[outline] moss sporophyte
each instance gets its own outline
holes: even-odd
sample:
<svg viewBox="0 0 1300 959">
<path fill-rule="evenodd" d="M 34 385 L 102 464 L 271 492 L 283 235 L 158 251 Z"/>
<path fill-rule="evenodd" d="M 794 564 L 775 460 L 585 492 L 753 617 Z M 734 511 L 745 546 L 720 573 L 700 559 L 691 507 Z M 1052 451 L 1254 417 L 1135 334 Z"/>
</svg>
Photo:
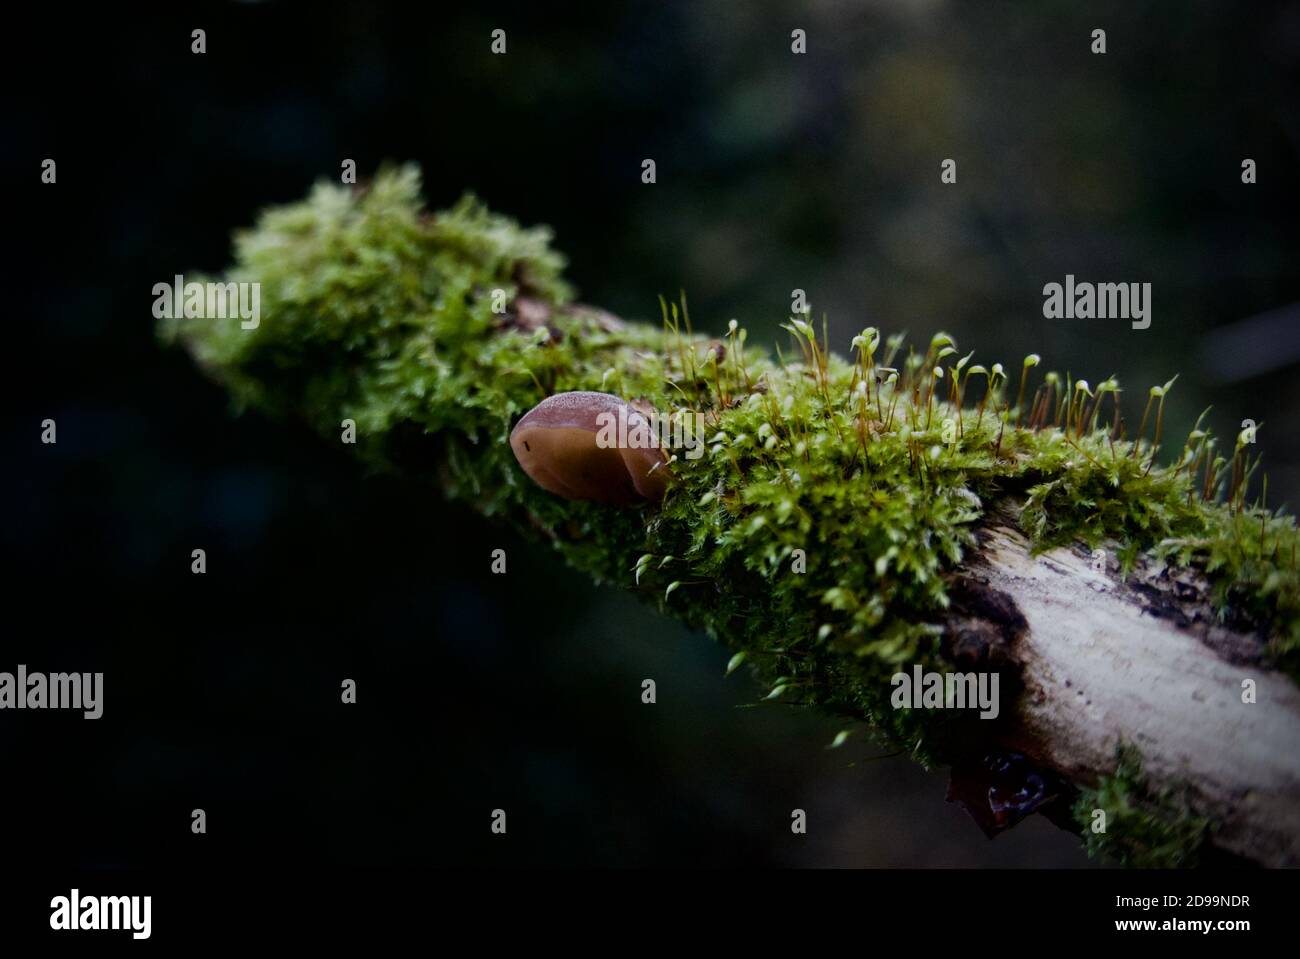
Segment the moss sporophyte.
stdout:
<svg viewBox="0 0 1300 959">
<path fill-rule="evenodd" d="M 625 323 L 574 302 L 546 228 L 522 228 L 469 196 L 442 213 L 423 211 L 417 169 L 384 170 L 363 190 L 319 184 L 306 201 L 265 211 L 254 228 L 237 236 L 228 282 L 260 282 L 262 322 L 255 328 L 179 315 L 159 321 L 164 338 L 181 341 L 241 405 L 304 419 L 330 438 L 345 418 L 356 422 L 356 448 L 370 463 L 425 478 L 453 497 L 545 541 L 594 580 L 618 582 L 723 643 L 753 672 L 769 697 L 854 716 L 924 761 L 942 758 L 935 711 L 891 708 L 889 678 L 901 669 L 943 667 L 942 621 L 951 601 L 951 573 L 975 550 L 978 525 L 1011 503 L 1036 551 L 1067 543 L 1116 545 L 1125 572 L 1143 555 L 1205 571 L 1219 614 L 1265 638 L 1269 656 L 1295 677 L 1300 663 L 1300 585 L 1293 518 L 1269 510 L 1249 442 L 1223 447 L 1198 424 L 1185 439 L 1170 438 L 1163 407 L 1173 381 L 1148 392 L 1135 430 L 1114 377 L 1095 383 L 1043 369 L 1038 355 L 1011 366 L 979 363 L 943 332 L 919 343 L 869 327 L 837 354 L 808 312 L 787 318 L 788 344 L 770 353 L 750 346 L 745 329 L 733 322 L 720 340 L 696 334 L 685 301 L 660 303 L 660 324 Z M 591 442 L 590 413 L 623 406 L 702 423 L 702 455 L 690 459 L 671 449 L 602 449 Z M 583 395 L 559 417 L 556 396 Z"/>
</svg>

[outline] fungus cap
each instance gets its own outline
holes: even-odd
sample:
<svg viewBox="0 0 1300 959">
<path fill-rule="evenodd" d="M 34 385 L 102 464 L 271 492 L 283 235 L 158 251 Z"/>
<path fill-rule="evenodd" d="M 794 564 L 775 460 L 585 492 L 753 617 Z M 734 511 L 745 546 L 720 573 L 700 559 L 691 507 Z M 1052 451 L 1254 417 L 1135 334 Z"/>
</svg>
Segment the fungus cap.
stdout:
<svg viewBox="0 0 1300 959">
<path fill-rule="evenodd" d="M 649 419 L 631 405 L 611 394 L 581 391 L 561 393 L 548 397 L 521 418 L 510 435 L 510 445 L 521 467 L 533 481 L 548 491 L 565 498 L 625 505 L 662 500 L 669 478 L 665 459 Z"/>
</svg>

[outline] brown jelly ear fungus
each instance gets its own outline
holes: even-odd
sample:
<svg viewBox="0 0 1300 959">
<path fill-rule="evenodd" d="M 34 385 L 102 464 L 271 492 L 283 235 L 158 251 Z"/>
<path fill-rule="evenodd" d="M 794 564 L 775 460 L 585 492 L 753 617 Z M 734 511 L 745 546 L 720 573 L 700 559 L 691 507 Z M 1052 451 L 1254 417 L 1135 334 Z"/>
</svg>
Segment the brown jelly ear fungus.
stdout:
<svg viewBox="0 0 1300 959">
<path fill-rule="evenodd" d="M 510 435 L 510 445 L 521 467 L 534 482 L 551 493 L 573 500 L 587 500 L 625 506 L 661 501 L 669 482 L 669 468 L 652 423 L 645 415 L 617 396 L 600 392 L 565 392 L 548 397 L 521 418 Z"/>
</svg>

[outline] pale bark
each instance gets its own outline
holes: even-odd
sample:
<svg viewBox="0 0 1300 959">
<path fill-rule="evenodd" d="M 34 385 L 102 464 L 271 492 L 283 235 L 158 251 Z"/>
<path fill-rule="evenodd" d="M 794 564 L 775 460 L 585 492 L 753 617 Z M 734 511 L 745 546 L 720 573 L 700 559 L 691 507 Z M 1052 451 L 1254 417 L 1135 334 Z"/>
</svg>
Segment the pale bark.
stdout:
<svg viewBox="0 0 1300 959">
<path fill-rule="evenodd" d="M 982 549 L 962 575 L 969 586 L 1005 596 L 1023 618 L 1001 652 L 1019 670 L 1024 689 L 1003 742 L 1074 784 L 1091 784 L 1115 767 L 1116 745 L 1122 740 L 1140 749 L 1146 776 L 1153 787 L 1183 789 L 1194 810 L 1214 822 L 1213 845 L 1230 853 L 1270 866 L 1300 866 L 1300 691 L 1288 677 L 1267 668 L 1261 640 L 1222 627 L 1206 601 L 1204 585 L 1194 573 L 1142 562 L 1135 573 L 1121 580 L 1112 556 L 1104 564 L 1082 547 L 1054 550 L 1035 557 L 1011 517 L 1001 514 L 981 530 Z M 1243 680 L 1255 681 L 1255 703 L 1243 703 Z"/>
</svg>

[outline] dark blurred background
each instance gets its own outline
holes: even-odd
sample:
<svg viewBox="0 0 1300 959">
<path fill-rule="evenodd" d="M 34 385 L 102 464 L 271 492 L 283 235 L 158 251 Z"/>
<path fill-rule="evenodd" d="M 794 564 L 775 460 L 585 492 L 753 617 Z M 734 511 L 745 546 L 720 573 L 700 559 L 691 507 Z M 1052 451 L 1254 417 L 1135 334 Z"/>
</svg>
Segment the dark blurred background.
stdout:
<svg viewBox="0 0 1300 959">
<path fill-rule="evenodd" d="M 657 295 L 686 290 L 697 325 L 718 331 L 734 316 L 760 341 L 775 340 L 794 288 L 803 288 L 840 349 L 866 324 L 927 338 L 945 328 L 981 360 L 1016 367 L 1026 352 L 1095 382 L 1115 372 L 1139 408 L 1149 385 L 1182 374 L 1168 406 L 1168 436 L 1181 437 L 1204 406 L 1222 434 L 1255 418 L 1275 504 L 1300 492 L 1300 269 L 1299 7 L 1278 3 L 691 2 L 573 6 L 501 1 L 466 10 L 350 4 L 227 4 L 72 15 L 55 4 L 16 16 L 8 32 L 5 180 L 15 198 L 8 329 L 3 542 L 10 566 L 0 669 L 105 671 L 105 718 L 0 712 L 5 851 L 55 865 L 299 861 L 353 864 L 1055 866 L 1085 864 L 1074 838 L 1036 817 L 990 843 L 944 796 L 946 780 L 855 736 L 833 751 L 837 720 L 766 703 L 712 642 L 564 569 L 547 554 L 403 481 L 370 475 L 299 428 L 231 414 L 224 393 L 154 341 L 151 286 L 181 272 L 218 271 L 229 259 L 229 236 L 268 204 L 296 200 L 351 157 L 364 177 L 385 160 L 420 162 L 431 207 L 450 205 L 465 188 L 525 222 L 552 224 L 582 298 L 630 317 L 654 317 Z M 1153 326 L 1137 332 L 1125 320 L 1044 320 L 1041 287 L 1070 273 L 1082 280 L 1153 283 Z M 509 576 L 488 574 L 493 548 L 508 549 Z M 490 810 L 508 811 L 508 837 L 488 833 Z M 808 836 L 790 834 L 790 810 L 808 810 Z M 193 807 L 208 811 L 208 836 L 190 835 Z M 339 704 L 342 678 L 358 681 L 358 705 Z M 190 575 L 193 548 L 208 550 L 208 575 Z M 39 444 L 43 418 L 58 421 L 57 446 Z M 940 161 L 958 160 L 958 184 L 940 184 Z M 659 704 L 641 705 L 640 681 L 657 680 Z M 490 32 L 507 30 L 508 54 L 490 55 Z M 43 158 L 57 159 L 57 185 L 39 183 Z M 191 54 L 191 29 L 207 30 L 207 54 Z M 1092 29 L 1107 30 L 1107 54 L 1090 53 Z M 641 184 L 642 159 L 656 159 L 658 183 Z M 794 28 L 807 30 L 807 55 L 790 52 Z M 1240 182 L 1245 157 L 1258 163 L 1258 184 Z"/>
</svg>

